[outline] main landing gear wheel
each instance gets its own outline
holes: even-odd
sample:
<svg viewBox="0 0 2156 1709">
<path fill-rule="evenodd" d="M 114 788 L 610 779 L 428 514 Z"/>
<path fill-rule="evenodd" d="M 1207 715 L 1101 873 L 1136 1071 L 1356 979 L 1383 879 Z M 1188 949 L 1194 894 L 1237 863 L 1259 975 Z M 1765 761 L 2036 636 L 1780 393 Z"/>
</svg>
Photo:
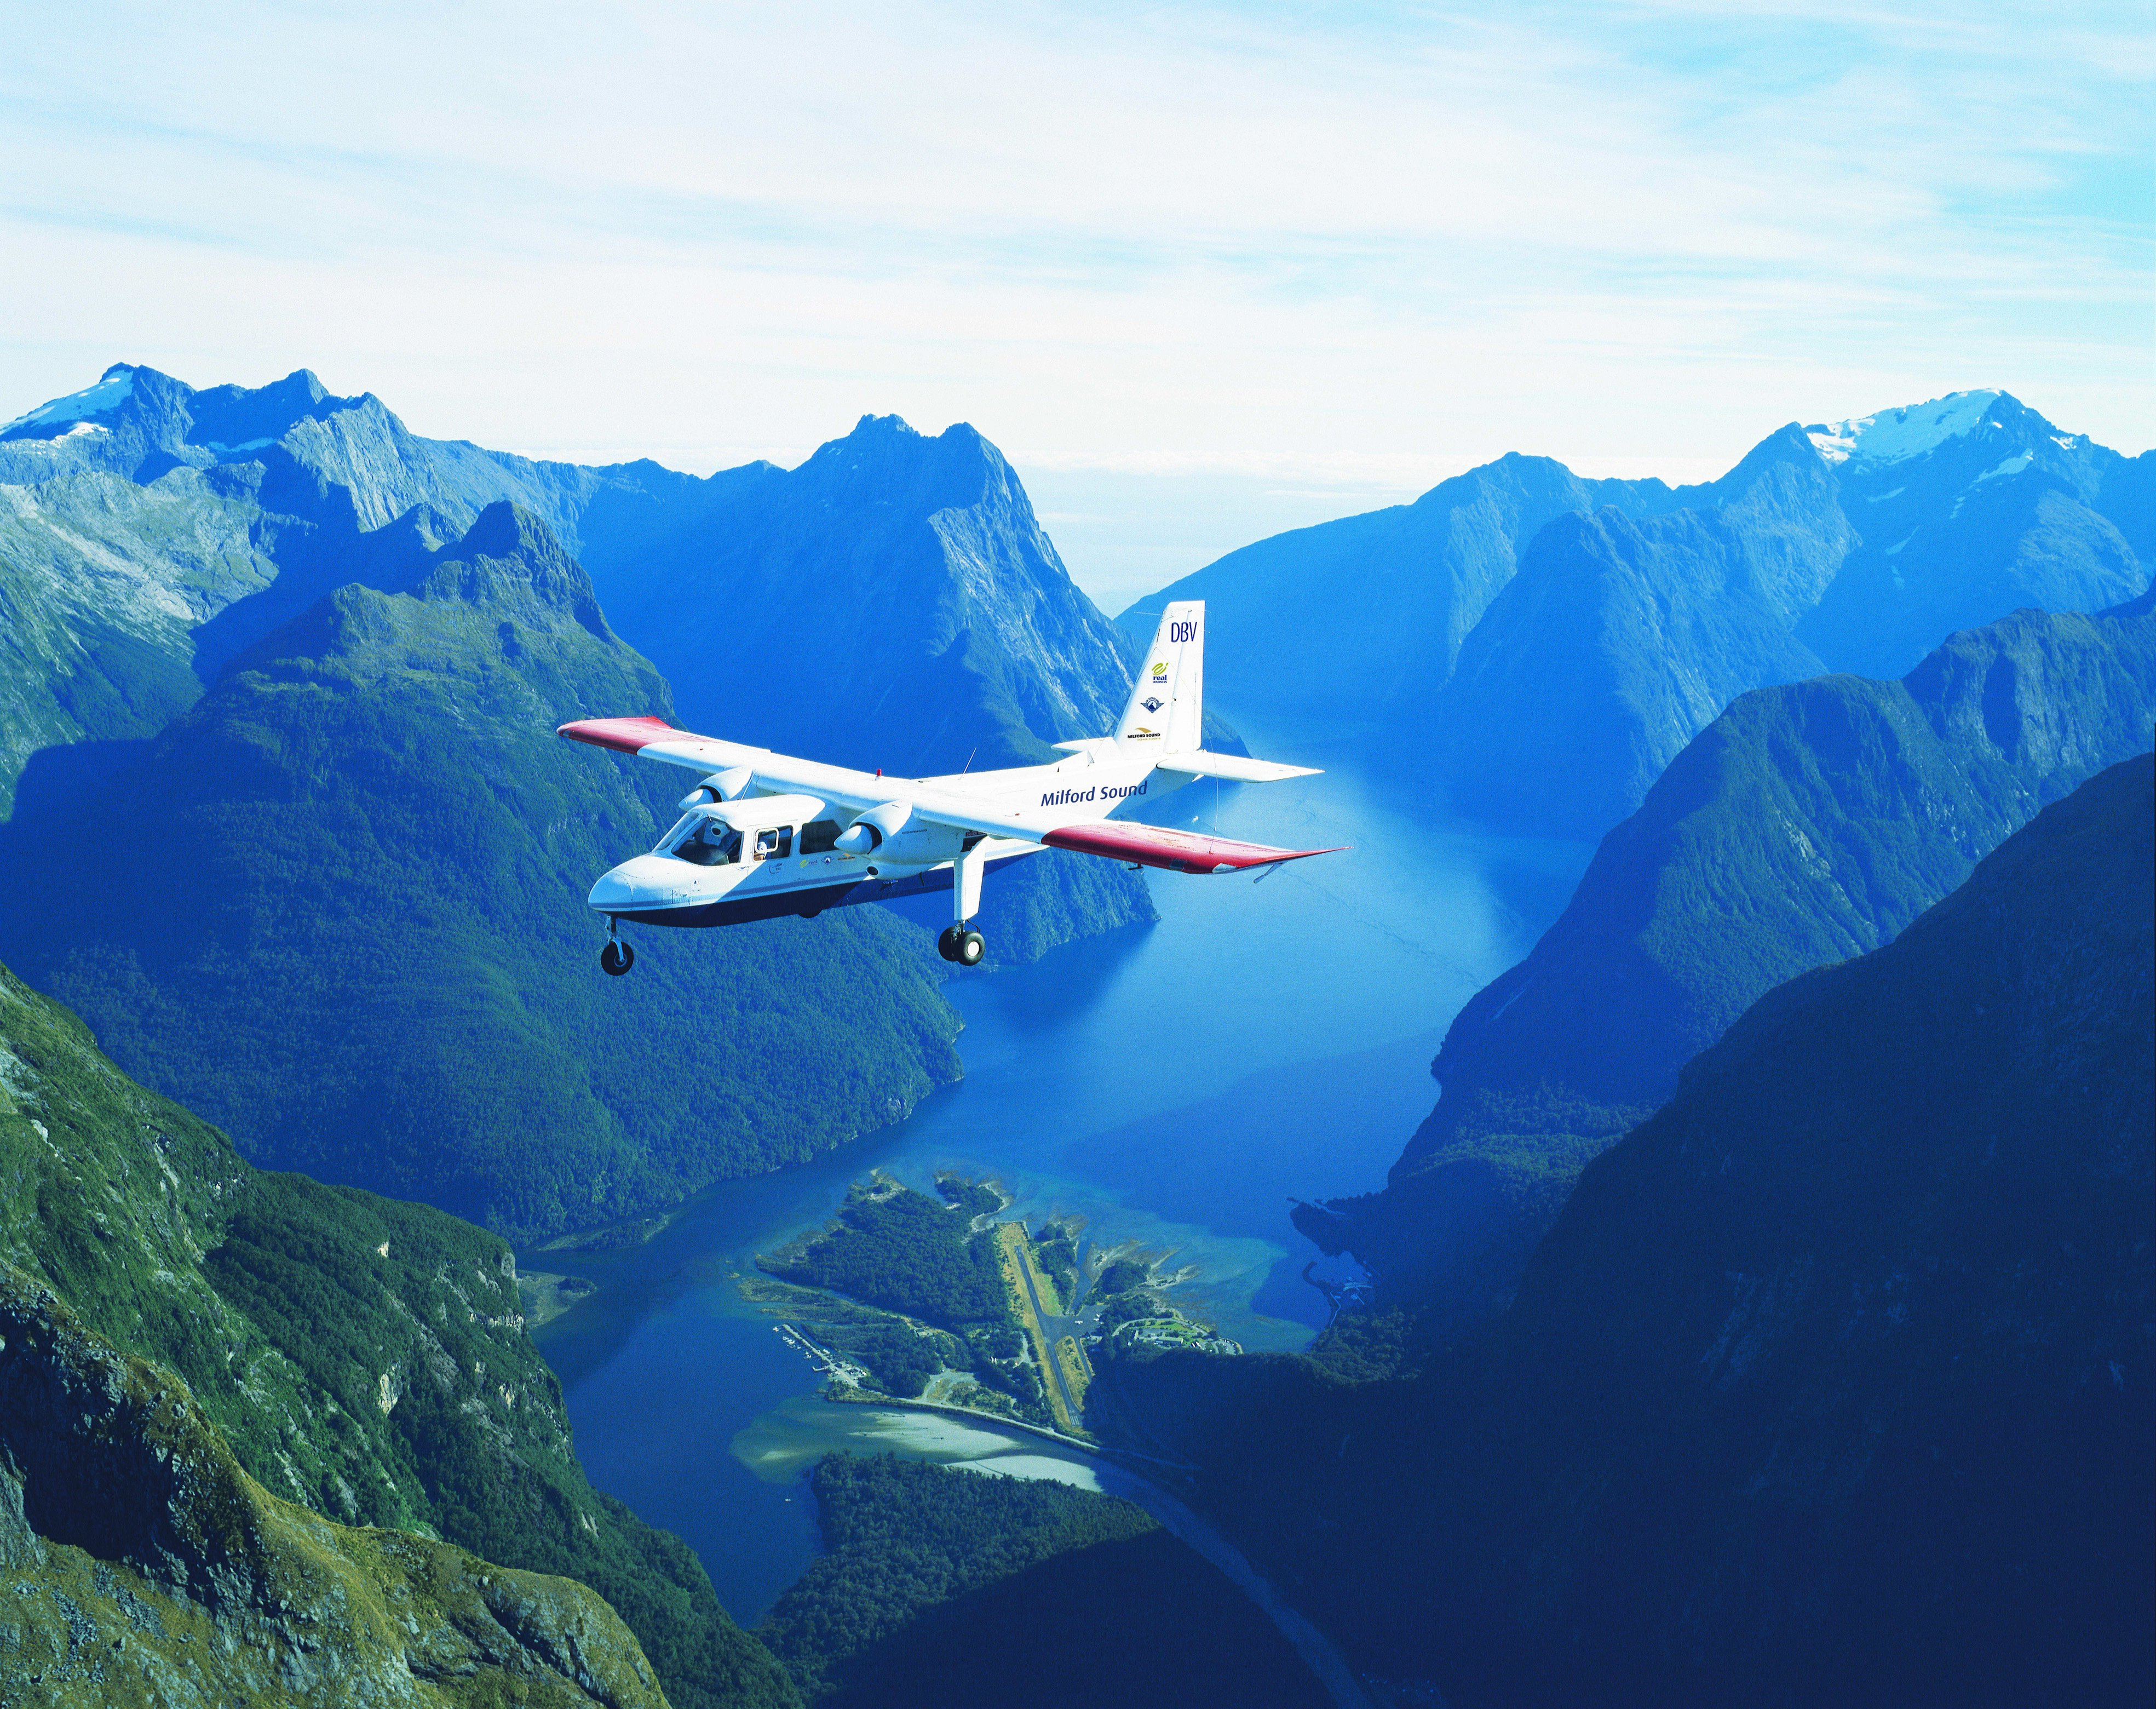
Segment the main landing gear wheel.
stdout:
<svg viewBox="0 0 2156 1709">
<path fill-rule="evenodd" d="M 955 924 L 945 929 L 937 939 L 937 950 L 943 959 L 968 968 L 979 965 L 985 955 L 985 940 L 978 932 Z"/>
<path fill-rule="evenodd" d="M 627 973 L 634 964 L 634 953 L 630 945 L 611 938 L 602 949 L 600 960 L 603 970 L 610 975 L 619 976 Z"/>
</svg>

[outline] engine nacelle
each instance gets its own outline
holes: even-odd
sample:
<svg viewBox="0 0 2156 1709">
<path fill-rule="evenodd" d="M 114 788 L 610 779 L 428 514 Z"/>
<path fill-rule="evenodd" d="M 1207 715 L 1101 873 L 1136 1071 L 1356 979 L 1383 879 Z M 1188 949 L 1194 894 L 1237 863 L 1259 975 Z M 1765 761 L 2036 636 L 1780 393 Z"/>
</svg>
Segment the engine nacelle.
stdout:
<svg viewBox="0 0 2156 1709">
<path fill-rule="evenodd" d="M 890 801 L 864 811 L 836 839 L 835 847 L 842 852 L 863 856 L 873 853 L 886 842 L 901 832 L 913 815 L 910 802 Z"/>
<path fill-rule="evenodd" d="M 677 804 L 679 810 L 685 811 L 696 806 L 721 800 L 730 801 L 738 798 L 752 785 L 753 777 L 749 767 L 734 767 L 714 774 L 707 777 Z"/>
</svg>

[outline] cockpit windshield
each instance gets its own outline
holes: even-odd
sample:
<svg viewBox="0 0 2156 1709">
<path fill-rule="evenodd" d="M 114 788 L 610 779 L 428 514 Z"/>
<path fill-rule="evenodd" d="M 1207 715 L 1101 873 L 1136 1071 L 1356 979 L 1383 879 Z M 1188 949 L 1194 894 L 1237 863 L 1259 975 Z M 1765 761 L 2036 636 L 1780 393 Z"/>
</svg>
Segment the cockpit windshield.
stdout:
<svg viewBox="0 0 2156 1709">
<path fill-rule="evenodd" d="M 710 816 L 691 814 L 678 824 L 662 844 L 660 852 L 701 866 L 713 867 L 732 863 L 739 860 L 742 839 L 741 831 Z"/>
</svg>

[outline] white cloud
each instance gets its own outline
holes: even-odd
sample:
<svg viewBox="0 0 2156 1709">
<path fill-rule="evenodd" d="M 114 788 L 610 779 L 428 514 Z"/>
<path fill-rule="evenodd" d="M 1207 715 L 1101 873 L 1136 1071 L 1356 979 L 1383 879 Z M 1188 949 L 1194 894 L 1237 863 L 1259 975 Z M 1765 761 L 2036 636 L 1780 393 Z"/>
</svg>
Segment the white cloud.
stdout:
<svg viewBox="0 0 2156 1709">
<path fill-rule="evenodd" d="M 1860 15 L 1828 5 L 1224 9 L 1029 6 L 289 8 L 231 4 L 212 13 L 139 5 L 18 13 L 0 81 L 10 188 L 0 193 L 0 414 L 79 387 L 112 359 L 145 359 L 203 383 L 316 367 L 336 390 L 377 390 L 420 430 L 517 446 L 634 449 L 687 464 L 799 452 L 874 409 L 931 429 L 969 419 L 1032 467 L 1222 471 L 1328 487 L 1430 479 L 1509 448 L 1550 451 L 1599 472 L 1722 464 L 1782 420 L 1837 419 L 1963 387 L 2001 384 L 2071 429 L 2135 450 L 2149 437 L 2149 44 L 2131 13 L 1955 6 Z"/>
</svg>

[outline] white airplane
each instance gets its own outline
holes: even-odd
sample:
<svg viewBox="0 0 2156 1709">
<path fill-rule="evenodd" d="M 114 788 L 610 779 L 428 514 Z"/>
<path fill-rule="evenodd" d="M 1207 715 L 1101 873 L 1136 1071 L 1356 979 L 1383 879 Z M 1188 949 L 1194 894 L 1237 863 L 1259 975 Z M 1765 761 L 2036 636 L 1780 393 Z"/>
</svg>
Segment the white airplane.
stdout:
<svg viewBox="0 0 2156 1709">
<path fill-rule="evenodd" d="M 1118 810 L 1204 777 L 1253 783 L 1315 775 L 1314 770 L 1206 752 L 1201 746 L 1204 602 L 1168 605 L 1115 734 L 1055 745 L 1070 756 L 1050 764 L 911 780 L 836 767 L 683 732 L 651 717 L 581 720 L 558 727 L 561 737 L 707 774 L 680 804 L 684 814 L 651 851 L 617 865 L 596 881 L 588 903 L 609 922 L 601 965 L 612 975 L 628 971 L 634 952 L 618 934 L 621 921 L 688 928 L 721 925 L 951 889 L 955 918 L 937 941 L 945 959 L 971 968 L 983 960 L 985 940 L 973 927 L 986 873 L 1052 847 L 1190 874 L 1276 869 L 1282 862 L 1338 850 L 1277 848 L 1113 818 Z"/>
</svg>

